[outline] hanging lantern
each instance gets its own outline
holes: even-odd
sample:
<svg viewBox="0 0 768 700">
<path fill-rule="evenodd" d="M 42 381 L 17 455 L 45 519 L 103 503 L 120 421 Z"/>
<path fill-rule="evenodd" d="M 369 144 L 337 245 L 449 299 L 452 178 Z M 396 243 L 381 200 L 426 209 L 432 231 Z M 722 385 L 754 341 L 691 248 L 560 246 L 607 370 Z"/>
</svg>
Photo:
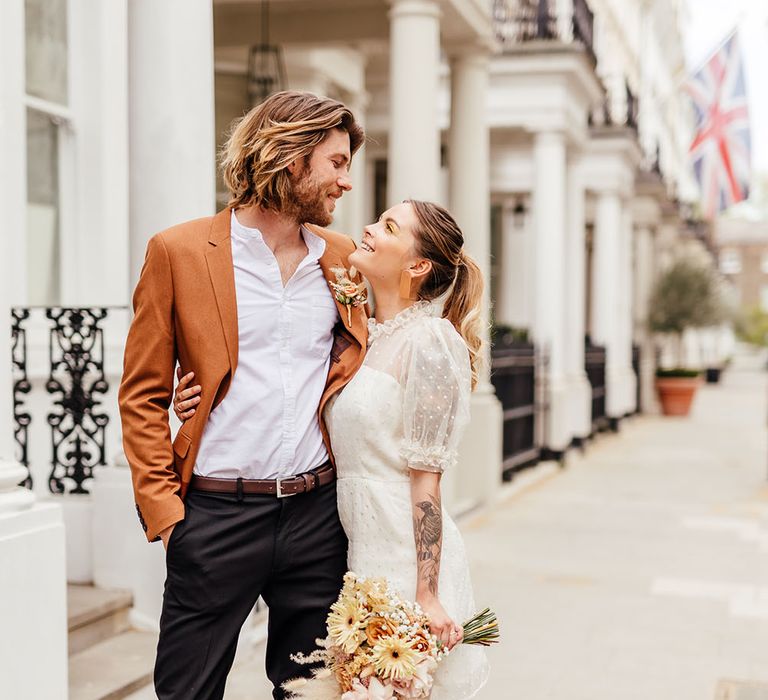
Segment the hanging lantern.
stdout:
<svg viewBox="0 0 768 700">
<path fill-rule="evenodd" d="M 249 51 L 248 64 L 248 96 L 252 107 L 264 101 L 270 94 L 286 89 L 285 70 L 281 47 L 269 43 L 269 7 L 268 0 L 261 0 L 261 43 L 252 46 Z"/>
</svg>

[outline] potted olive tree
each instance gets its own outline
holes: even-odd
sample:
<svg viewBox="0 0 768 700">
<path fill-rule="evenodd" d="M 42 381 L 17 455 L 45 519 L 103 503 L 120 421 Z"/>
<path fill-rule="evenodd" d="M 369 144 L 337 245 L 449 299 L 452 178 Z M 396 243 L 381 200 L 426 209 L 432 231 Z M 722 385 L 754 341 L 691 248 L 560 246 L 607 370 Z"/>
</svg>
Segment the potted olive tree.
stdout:
<svg viewBox="0 0 768 700">
<path fill-rule="evenodd" d="M 713 271 L 699 263 L 681 259 L 673 264 L 657 281 L 650 299 L 649 324 L 651 331 L 662 336 L 671 337 L 674 342 L 676 366 L 659 368 L 656 373 L 656 388 L 664 415 L 687 416 L 699 383 L 699 370 L 684 366 L 683 337 L 686 330 L 717 325 L 724 317 L 717 280 Z"/>
</svg>

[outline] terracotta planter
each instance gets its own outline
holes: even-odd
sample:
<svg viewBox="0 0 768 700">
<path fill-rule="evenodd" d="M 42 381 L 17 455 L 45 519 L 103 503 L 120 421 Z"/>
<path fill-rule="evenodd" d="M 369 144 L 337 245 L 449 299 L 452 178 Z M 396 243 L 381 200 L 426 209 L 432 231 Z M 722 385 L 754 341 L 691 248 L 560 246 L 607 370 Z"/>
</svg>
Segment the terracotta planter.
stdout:
<svg viewBox="0 0 768 700">
<path fill-rule="evenodd" d="M 663 414 L 669 416 L 687 416 L 690 411 L 694 396 L 700 382 L 698 377 L 689 378 L 685 377 L 656 377 L 656 388 Z"/>
</svg>

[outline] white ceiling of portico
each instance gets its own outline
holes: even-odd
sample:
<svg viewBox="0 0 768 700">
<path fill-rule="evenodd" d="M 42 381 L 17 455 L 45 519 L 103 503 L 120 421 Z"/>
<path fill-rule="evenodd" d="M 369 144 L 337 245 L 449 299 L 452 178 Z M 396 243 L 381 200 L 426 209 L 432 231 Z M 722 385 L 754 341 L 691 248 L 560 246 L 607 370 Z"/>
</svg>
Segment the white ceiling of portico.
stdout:
<svg viewBox="0 0 768 700">
<path fill-rule="evenodd" d="M 387 40 L 389 35 L 389 0 L 270 0 L 270 41 L 280 44 L 358 42 L 369 40 Z M 217 49 L 251 45 L 260 39 L 261 2 L 257 0 L 214 0 L 214 41 Z M 443 45 L 482 40 L 489 41 L 492 34 L 489 4 L 482 0 L 438 0 L 442 14 L 441 31 Z"/>
</svg>

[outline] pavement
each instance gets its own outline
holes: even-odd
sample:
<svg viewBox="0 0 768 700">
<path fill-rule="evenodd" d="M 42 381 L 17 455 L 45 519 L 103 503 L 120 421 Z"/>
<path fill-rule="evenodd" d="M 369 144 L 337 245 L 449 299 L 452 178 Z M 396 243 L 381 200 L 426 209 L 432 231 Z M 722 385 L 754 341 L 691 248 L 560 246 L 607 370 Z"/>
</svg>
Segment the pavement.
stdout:
<svg viewBox="0 0 768 700">
<path fill-rule="evenodd" d="M 470 556 L 477 604 L 494 608 L 501 622 L 503 642 L 490 650 L 491 680 L 476 700 L 768 700 L 768 380 L 762 355 L 740 355 L 718 385 L 702 385 L 689 419 L 640 416 L 624 421 L 618 434 L 601 434 L 580 453 L 570 454 L 564 470 L 545 464 L 500 491 L 497 504 L 466 517 L 460 522 Z M 242 656 L 231 673 L 225 700 L 268 700 L 270 693 L 263 675 L 263 647 Z"/>
<path fill-rule="evenodd" d="M 471 555 L 477 602 L 494 606 L 502 622 L 503 643 L 491 650 L 492 677 L 479 699 L 551 700 L 768 700 L 768 383 L 761 355 L 740 356 L 718 385 L 702 385 L 689 418 L 638 417 L 625 421 L 619 433 L 599 436 L 583 455 L 572 456 L 565 471 L 463 523 L 466 544 Z"/>
</svg>

